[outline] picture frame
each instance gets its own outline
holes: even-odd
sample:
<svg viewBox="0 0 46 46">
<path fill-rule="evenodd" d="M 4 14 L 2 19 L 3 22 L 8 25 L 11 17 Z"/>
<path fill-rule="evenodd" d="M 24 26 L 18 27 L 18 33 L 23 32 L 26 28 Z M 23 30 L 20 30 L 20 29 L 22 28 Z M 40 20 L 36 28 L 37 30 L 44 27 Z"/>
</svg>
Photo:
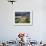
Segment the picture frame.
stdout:
<svg viewBox="0 0 46 46">
<path fill-rule="evenodd" d="M 32 11 L 27 11 L 29 10 L 25 11 L 16 11 L 15 14 L 15 25 L 22 26 L 20 25 L 26 26 L 27 25 L 31 25 L 32 27 L 33 21 L 33 16 Z"/>
</svg>

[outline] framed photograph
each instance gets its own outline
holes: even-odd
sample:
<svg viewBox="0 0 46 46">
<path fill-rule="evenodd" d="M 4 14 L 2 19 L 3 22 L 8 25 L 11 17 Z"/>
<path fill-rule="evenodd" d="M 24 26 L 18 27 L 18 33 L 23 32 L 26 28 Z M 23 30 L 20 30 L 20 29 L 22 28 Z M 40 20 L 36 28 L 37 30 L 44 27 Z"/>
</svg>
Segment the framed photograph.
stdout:
<svg viewBox="0 0 46 46">
<path fill-rule="evenodd" d="M 15 25 L 32 25 L 32 20 L 33 22 L 32 17 L 32 11 L 16 11 L 15 14 Z"/>
</svg>

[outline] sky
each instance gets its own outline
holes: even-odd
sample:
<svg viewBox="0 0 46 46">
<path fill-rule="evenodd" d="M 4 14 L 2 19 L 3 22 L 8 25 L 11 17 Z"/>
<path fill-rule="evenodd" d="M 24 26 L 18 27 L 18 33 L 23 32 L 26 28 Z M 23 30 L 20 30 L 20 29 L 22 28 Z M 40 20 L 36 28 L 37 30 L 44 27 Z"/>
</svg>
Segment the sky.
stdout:
<svg viewBox="0 0 46 46">
<path fill-rule="evenodd" d="M 30 12 L 17 12 L 16 11 L 15 16 L 30 16 Z"/>
</svg>

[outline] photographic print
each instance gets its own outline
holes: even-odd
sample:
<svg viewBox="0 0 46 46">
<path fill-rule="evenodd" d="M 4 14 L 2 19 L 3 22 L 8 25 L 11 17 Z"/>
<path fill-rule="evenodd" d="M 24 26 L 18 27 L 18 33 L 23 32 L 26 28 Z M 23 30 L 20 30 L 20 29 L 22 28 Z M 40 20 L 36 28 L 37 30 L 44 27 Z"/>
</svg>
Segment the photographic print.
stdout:
<svg viewBox="0 0 46 46">
<path fill-rule="evenodd" d="M 15 12 L 15 24 L 18 25 L 32 25 L 32 13 L 27 11 L 28 12 L 23 12 L 25 11 L 21 12 Z"/>
</svg>

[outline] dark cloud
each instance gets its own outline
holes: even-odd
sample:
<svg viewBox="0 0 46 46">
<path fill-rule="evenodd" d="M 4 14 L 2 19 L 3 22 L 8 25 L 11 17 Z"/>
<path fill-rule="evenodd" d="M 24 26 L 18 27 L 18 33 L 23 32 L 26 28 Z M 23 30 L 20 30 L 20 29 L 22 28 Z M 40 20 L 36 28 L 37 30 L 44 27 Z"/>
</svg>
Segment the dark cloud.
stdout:
<svg viewBox="0 0 46 46">
<path fill-rule="evenodd" d="M 30 16 L 30 12 L 15 12 L 15 16 Z"/>
</svg>

